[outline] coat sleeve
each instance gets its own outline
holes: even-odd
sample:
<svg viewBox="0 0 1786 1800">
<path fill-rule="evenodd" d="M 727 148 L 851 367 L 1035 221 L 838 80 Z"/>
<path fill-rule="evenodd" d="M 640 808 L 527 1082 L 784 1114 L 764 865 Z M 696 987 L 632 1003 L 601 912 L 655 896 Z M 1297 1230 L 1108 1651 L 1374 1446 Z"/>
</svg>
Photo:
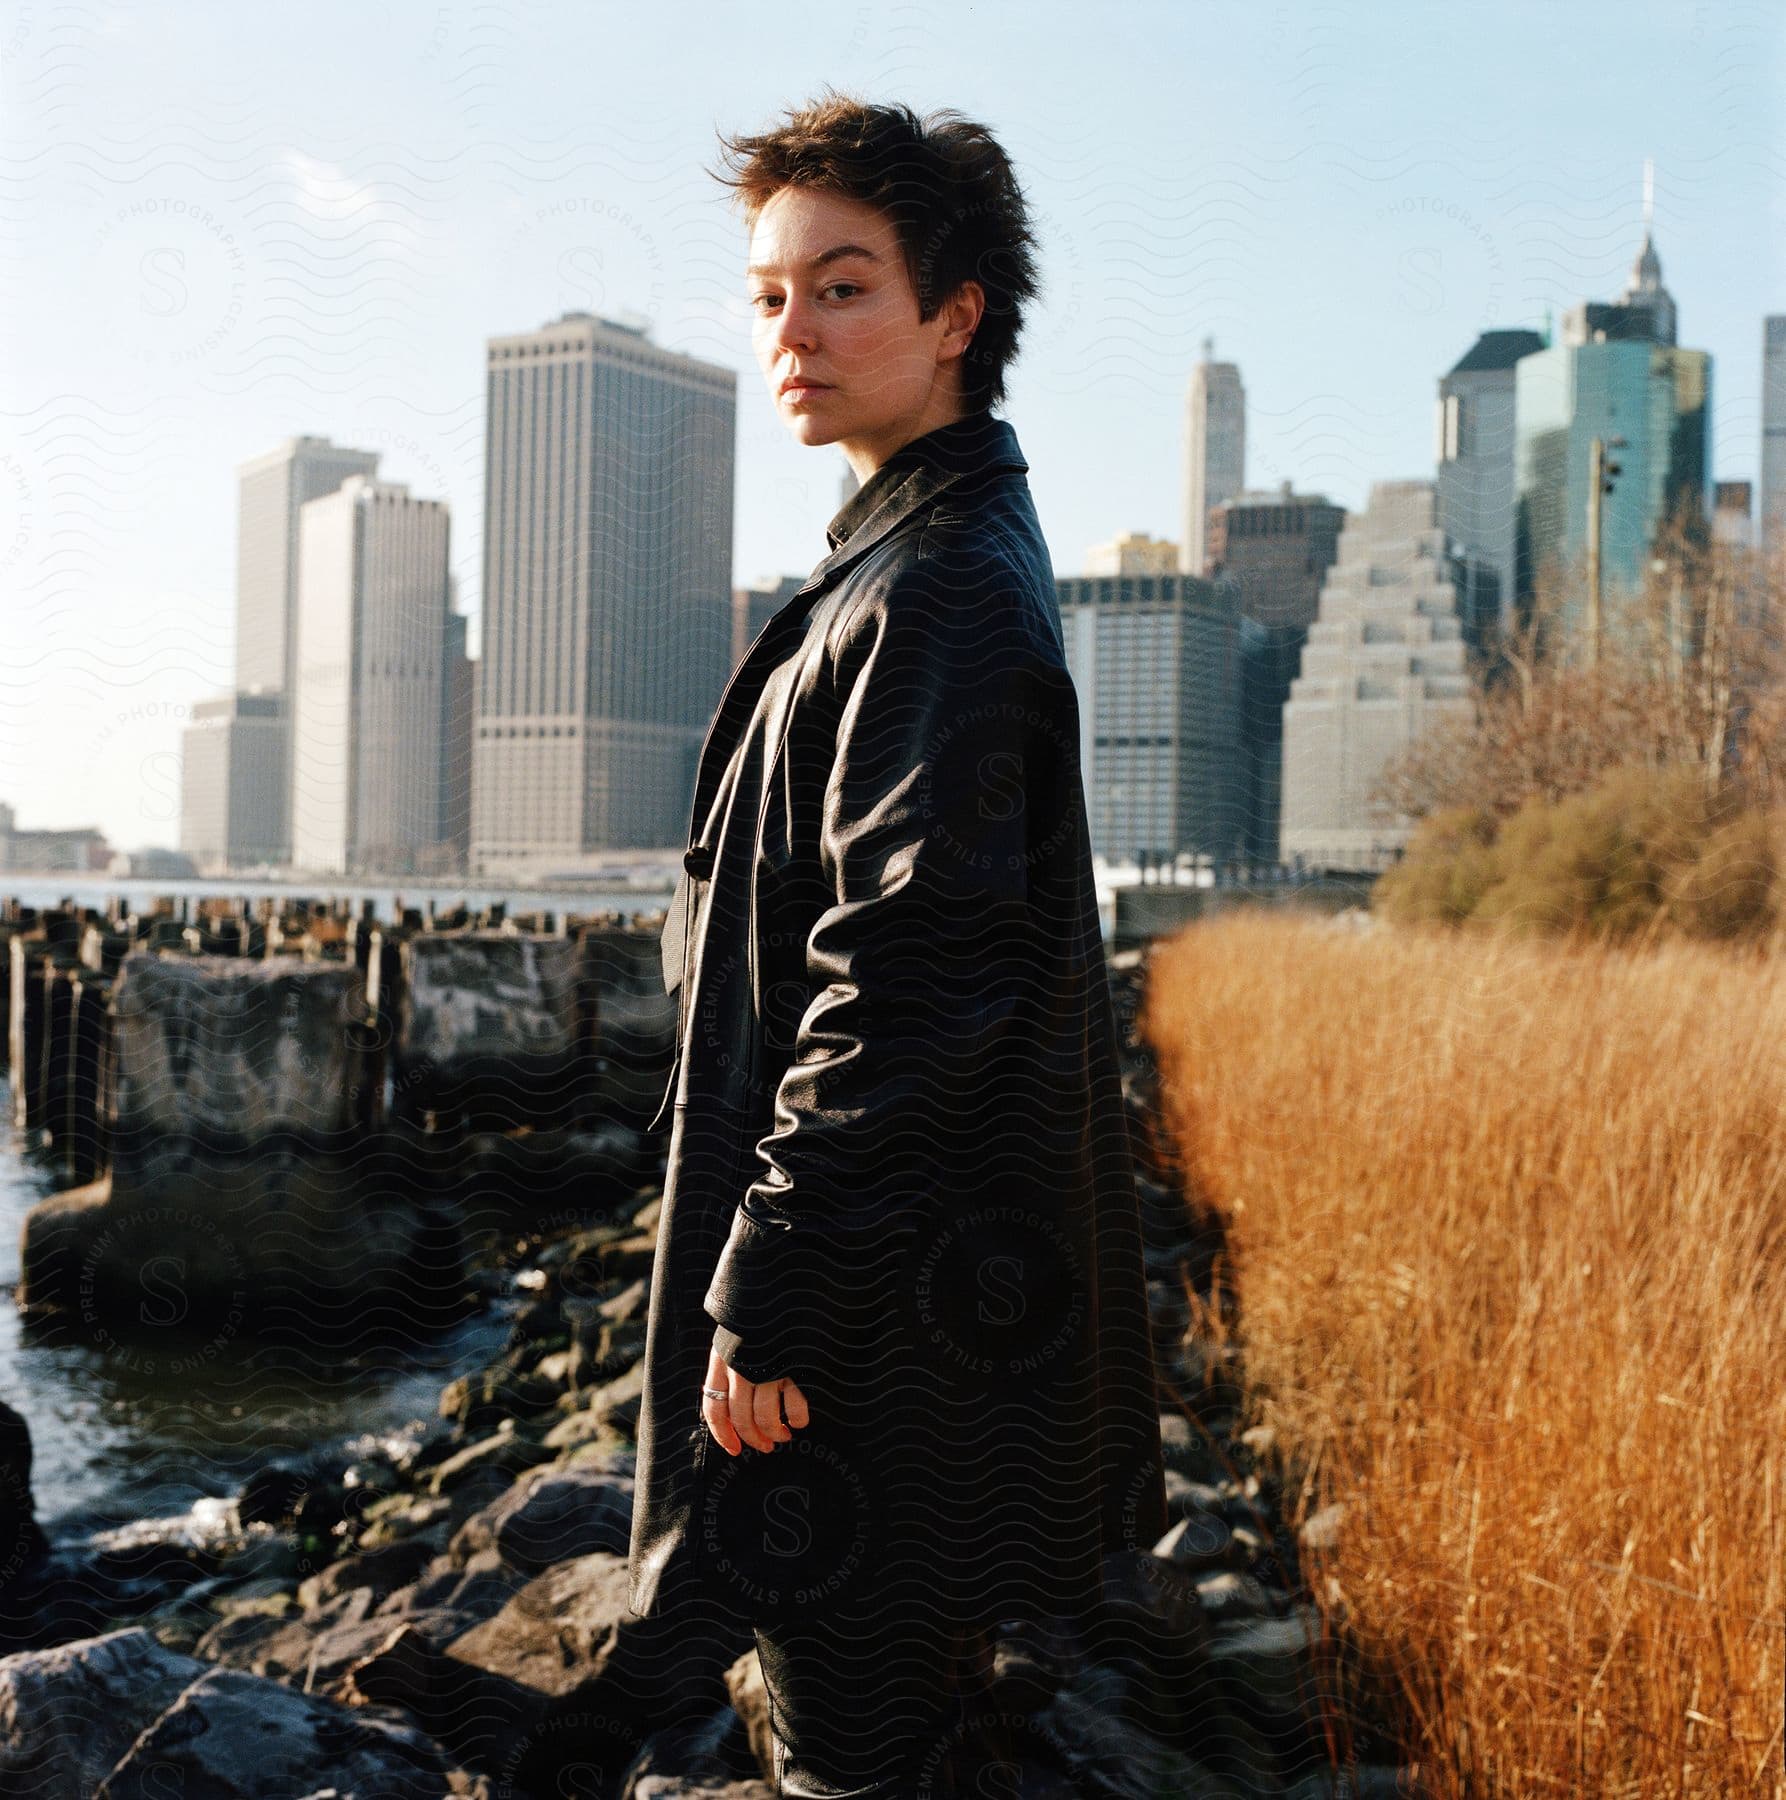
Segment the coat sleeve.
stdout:
<svg viewBox="0 0 1786 1800">
<path fill-rule="evenodd" d="M 754 1366 L 750 1359 L 744 1356 L 741 1335 L 719 1324 L 715 1329 L 711 1343 L 711 1351 L 748 1379 L 772 1379 L 768 1376 L 757 1377 L 749 1374 L 747 1365 Z"/>
<path fill-rule="evenodd" d="M 824 903 L 805 938 L 807 1001 L 774 1103 L 774 1128 L 756 1143 L 756 1176 L 739 1203 L 703 1305 L 709 1316 L 747 1345 L 747 1378 L 806 1377 L 881 1343 L 901 1291 L 899 1270 L 934 1218 L 938 1200 L 996 1124 L 995 1087 L 1021 1025 L 1031 911 L 1029 844 L 1051 770 L 1071 686 L 1039 645 L 1022 596 L 995 574 L 971 581 L 922 559 L 871 589 L 840 618 L 830 667 L 836 727 L 817 838 Z"/>
</svg>

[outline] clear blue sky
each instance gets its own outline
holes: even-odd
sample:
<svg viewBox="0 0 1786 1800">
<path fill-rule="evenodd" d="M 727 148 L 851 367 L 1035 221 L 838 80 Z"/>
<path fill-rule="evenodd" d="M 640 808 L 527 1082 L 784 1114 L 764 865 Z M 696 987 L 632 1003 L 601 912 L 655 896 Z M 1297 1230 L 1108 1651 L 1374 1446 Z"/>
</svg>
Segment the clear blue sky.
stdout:
<svg viewBox="0 0 1786 1800">
<path fill-rule="evenodd" d="M 1686 344 L 1714 352 L 1714 464 L 1723 479 L 1755 473 L 1761 316 L 1786 309 L 1786 17 L 1777 0 L 1536 4 L 972 4 L 789 0 L 775 7 L 514 0 L 509 4 L 84 4 L 0 11 L 4 346 L 0 366 L 0 792 L 27 825 L 97 823 L 121 847 L 176 842 L 179 732 L 191 703 L 231 682 L 236 463 L 297 432 L 384 450 L 384 473 L 451 502 L 460 606 L 476 615 L 480 587 L 483 341 L 579 309 L 648 314 L 656 340 L 740 370 L 734 580 L 810 570 L 840 496 L 841 456 L 790 444 L 751 361 L 741 275 L 744 230 L 709 177 L 716 125 L 754 128 L 825 83 L 986 120 L 1015 157 L 1043 230 L 1046 285 L 1008 402 L 1059 572 L 1123 528 L 1178 536 L 1182 392 L 1204 335 L 1241 366 L 1249 395 L 1249 483 L 1293 482 L 1356 506 L 1373 479 L 1430 475 L 1434 382 L 1485 327 L 1522 325 L 1620 287 L 1639 240 L 1642 158 L 1656 159 L 1656 238 Z"/>
</svg>

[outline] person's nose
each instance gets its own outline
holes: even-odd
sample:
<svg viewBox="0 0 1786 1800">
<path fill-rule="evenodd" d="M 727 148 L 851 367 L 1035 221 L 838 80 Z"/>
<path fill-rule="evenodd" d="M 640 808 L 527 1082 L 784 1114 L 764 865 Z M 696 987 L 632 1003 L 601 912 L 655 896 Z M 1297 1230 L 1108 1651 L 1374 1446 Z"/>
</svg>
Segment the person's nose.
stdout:
<svg viewBox="0 0 1786 1800">
<path fill-rule="evenodd" d="M 816 311 L 810 302 L 799 296 L 788 295 L 775 319 L 774 342 L 778 353 L 807 353 L 816 347 Z"/>
</svg>

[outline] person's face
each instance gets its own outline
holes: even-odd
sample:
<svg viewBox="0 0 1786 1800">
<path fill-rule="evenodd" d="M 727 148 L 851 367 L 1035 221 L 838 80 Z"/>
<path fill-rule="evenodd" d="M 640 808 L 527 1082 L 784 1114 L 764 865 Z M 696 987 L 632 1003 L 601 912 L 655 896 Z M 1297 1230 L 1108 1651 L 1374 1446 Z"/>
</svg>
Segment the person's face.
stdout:
<svg viewBox="0 0 1786 1800">
<path fill-rule="evenodd" d="M 985 303 L 979 284 L 969 281 L 929 322 L 920 321 L 917 297 L 891 220 L 866 202 L 792 186 L 779 191 L 763 208 L 751 229 L 747 275 L 754 350 L 777 411 L 798 441 L 809 446 L 838 443 L 863 482 L 886 457 L 913 437 L 960 416 L 960 360 Z M 819 385 L 784 392 L 787 379 L 797 375 Z"/>
</svg>

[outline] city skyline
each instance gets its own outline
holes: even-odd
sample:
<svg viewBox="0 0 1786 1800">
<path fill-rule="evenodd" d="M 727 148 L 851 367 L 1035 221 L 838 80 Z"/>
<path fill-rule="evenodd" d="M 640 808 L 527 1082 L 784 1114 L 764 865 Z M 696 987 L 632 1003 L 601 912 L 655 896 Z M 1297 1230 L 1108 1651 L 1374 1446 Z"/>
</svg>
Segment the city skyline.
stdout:
<svg viewBox="0 0 1786 1800">
<path fill-rule="evenodd" d="M 1374 8 L 1350 26 L 1218 9 L 1120 8 L 1105 39 L 1123 79 L 1089 84 L 1059 8 L 1025 14 L 1052 27 L 1014 41 L 988 16 L 921 8 L 892 22 L 813 12 L 774 77 L 736 72 L 744 34 L 721 26 L 681 48 L 675 80 L 657 72 L 649 21 L 551 8 L 494 25 L 401 6 L 376 19 L 327 5 L 302 21 L 243 17 L 225 49 L 194 12 L 152 32 L 121 10 L 43 20 L 5 55 L 20 257 L 35 279 L 10 287 L 0 535 L 9 586 L 0 790 L 25 827 L 97 825 L 121 848 L 177 841 L 179 736 L 197 702 L 229 689 L 234 658 L 234 466 L 287 437 L 310 433 L 381 452 L 380 475 L 450 504 L 460 606 L 481 625 L 484 343 L 579 309 L 649 319 L 653 344 L 733 368 L 740 379 L 731 586 L 809 571 L 839 500 L 841 457 L 790 443 L 751 360 L 742 282 L 744 230 L 709 177 L 715 129 L 757 125 L 826 82 L 985 118 L 1012 148 L 1038 218 L 1045 282 L 1003 409 L 1019 432 L 1058 573 L 1075 574 L 1085 547 L 1122 533 L 1179 534 L 1182 396 L 1204 336 L 1246 374 L 1249 487 L 1318 491 L 1357 511 L 1373 481 L 1430 477 L 1434 387 L 1483 329 L 1531 327 L 1621 288 L 1642 233 L 1644 157 L 1655 158 L 1654 233 L 1692 342 L 1715 356 L 1711 465 L 1718 480 L 1758 479 L 1762 319 L 1786 303 L 1775 86 L 1786 26 L 1759 6 L 1507 11 L 1458 86 L 1444 23 L 1405 7 Z M 585 70 L 609 80 L 593 110 Z"/>
</svg>

